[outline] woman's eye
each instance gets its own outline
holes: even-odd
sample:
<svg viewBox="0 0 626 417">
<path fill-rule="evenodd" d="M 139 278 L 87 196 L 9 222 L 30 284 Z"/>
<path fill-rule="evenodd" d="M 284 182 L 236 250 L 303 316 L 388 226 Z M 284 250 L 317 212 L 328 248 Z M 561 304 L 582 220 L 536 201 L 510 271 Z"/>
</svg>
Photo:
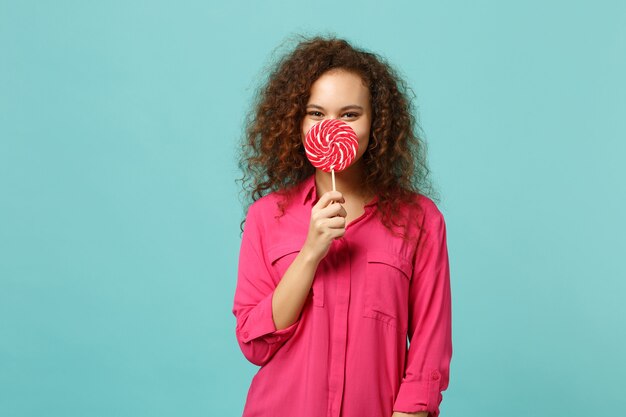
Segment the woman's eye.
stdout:
<svg viewBox="0 0 626 417">
<path fill-rule="evenodd" d="M 318 111 L 311 111 L 307 112 L 308 115 L 314 117 L 323 117 L 323 113 L 322 113 Z M 342 115 L 345 117 L 351 118 L 355 118 L 359 116 L 359 114 L 357 113 L 349 112 Z"/>
</svg>

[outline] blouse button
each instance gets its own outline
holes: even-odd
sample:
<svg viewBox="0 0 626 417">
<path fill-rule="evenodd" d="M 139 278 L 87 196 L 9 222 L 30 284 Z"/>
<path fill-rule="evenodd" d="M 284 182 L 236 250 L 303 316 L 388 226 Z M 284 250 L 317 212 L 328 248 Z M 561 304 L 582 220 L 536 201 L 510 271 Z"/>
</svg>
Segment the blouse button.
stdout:
<svg viewBox="0 0 626 417">
<path fill-rule="evenodd" d="M 250 335 L 249 334 L 246 330 L 243 334 L 243 337 L 246 338 Z"/>
<path fill-rule="evenodd" d="M 431 374 L 431 378 L 434 380 L 438 380 L 439 379 L 439 375 L 437 371 L 433 371 Z"/>
</svg>

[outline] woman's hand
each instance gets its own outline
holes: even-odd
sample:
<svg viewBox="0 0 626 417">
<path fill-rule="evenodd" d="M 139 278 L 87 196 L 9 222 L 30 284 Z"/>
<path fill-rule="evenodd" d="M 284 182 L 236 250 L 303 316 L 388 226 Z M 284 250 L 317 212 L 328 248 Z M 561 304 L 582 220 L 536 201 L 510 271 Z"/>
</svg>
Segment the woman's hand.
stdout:
<svg viewBox="0 0 626 417">
<path fill-rule="evenodd" d="M 302 250 L 308 252 L 309 255 L 318 262 L 325 257 L 333 240 L 344 235 L 345 229 L 347 212 L 340 203 L 345 203 L 345 200 L 340 192 L 336 191 L 328 191 L 321 196 L 319 200 L 312 208 L 309 230 Z"/>
</svg>

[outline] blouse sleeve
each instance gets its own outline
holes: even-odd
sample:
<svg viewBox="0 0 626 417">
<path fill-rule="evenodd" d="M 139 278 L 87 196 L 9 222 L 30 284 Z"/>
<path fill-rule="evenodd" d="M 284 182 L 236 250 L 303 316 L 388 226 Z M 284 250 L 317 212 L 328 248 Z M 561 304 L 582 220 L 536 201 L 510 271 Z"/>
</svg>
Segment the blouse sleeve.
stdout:
<svg viewBox="0 0 626 417">
<path fill-rule="evenodd" d="M 283 344 L 294 334 L 300 319 L 287 328 L 277 330 L 273 320 L 272 307 L 272 298 L 276 285 L 265 261 L 261 235 L 260 224 L 257 220 L 257 208 L 254 203 L 249 209 L 244 226 L 239 258 L 238 275 L 232 311 L 236 318 L 236 338 L 244 356 L 253 364 L 261 366 L 268 362 Z"/>
<path fill-rule="evenodd" d="M 404 375 L 393 407 L 393 411 L 410 412 L 429 411 L 429 417 L 438 417 L 442 396 L 441 392 L 447 389 L 449 381 L 449 369 L 452 353 L 451 324 L 451 297 L 449 265 L 446 238 L 446 228 L 443 214 L 433 205 L 434 209 L 426 213 L 424 224 L 414 263 L 413 275 L 410 286 L 410 301 L 408 334 L 410 341 Z"/>
</svg>

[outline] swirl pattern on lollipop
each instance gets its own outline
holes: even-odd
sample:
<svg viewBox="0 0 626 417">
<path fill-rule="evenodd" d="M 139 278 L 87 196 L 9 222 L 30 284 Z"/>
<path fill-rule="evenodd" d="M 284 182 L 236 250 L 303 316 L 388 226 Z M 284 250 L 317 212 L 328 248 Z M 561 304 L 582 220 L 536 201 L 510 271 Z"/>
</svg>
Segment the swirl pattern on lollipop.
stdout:
<svg viewBox="0 0 626 417">
<path fill-rule="evenodd" d="M 350 165 L 356 156 L 358 145 L 358 139 L 356 134 L 352 128 L 347 124 L 337 119 L 325 119 L 311 127 L 306 135 L 304 144 L 307 157 L 314 167 L 319 168 L 326 172 L 335 172 L 343 170 Z"/>
</svg>

